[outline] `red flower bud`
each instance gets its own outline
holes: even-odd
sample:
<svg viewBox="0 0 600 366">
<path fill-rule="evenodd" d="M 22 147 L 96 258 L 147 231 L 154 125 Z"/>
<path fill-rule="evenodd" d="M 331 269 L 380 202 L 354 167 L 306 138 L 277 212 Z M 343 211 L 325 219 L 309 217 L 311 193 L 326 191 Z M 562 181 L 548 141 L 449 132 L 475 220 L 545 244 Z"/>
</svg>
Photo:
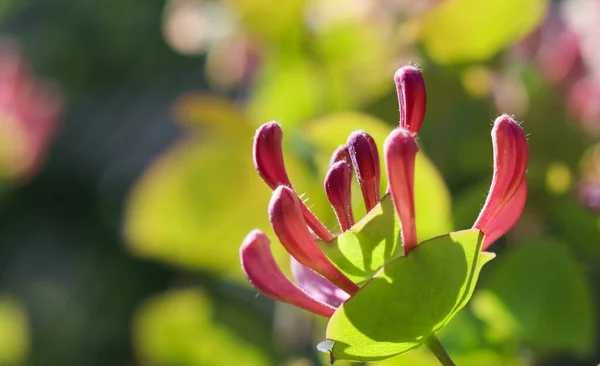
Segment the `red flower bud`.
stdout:
<svg viewBox="0 0 600 366">
<path fill-rule="evenodd" d="M 348 164 L 344 161 L 339 161 L 332 165 L 326 176 L 324 186 L 329 201 L 334 210 L 342 231 L 344 232 L 350 229 L 354 224 L 354 219 L 351 202 L 351 193 L 352 173 Z"/>
<path fill-rule="evenodd" d="M 418 68 L 411 66 L 403 66 L 395 73 L 394 78 L 397 90 L 400 110 L 400 127 L 408 130 L 414 134 L 418 133 L 422 124 L 425 115 L 426 105 L 426 93 L 424 81 L 421 72 Z"/>
<path fill-rule="evenodd" d="M 376 144 L 372 137 L 363 131 L 355 131 L 349 137 L 347 143 L 348 150 L 356 173 L 357 179 L 362 192 L 367 212 L 377 205 L 380 200 L 380 167 L 379 156 Z"/>
<path fill-rule="evenodd" d="M 401 128 L 397 128 L 389 135 L 384 144 L 385 164 L 389 183 L 388 188 L 401 224 L 401 232 L 405 255 L 417 246 L 417 238 L 415 216 L 414 189 L 414 175 L 416 154 L 419 149 L 412 135 L 408 130 Z"/>
<path fill-rule="evenodd" d="M 333 307 L 310 296 L 290 281 L 285 276 L 281 271 L 274 259 L 270 247 L 270 241 L 264 233 L 258 230 L 254 230 L 247 235 L 242 244 L 240 250 L 240 254 L 241 266 L 252 285 L 265 295 L 275 300 L 291 304 L 325 317 L 331 317 L 336 309 Z"/>
<path fill-rule="evenodd" d="M 282 149 L 282 141 L 283 133 L 280 125 L 275 122 L 270 122 L 263 124 L 256 132 L 253 147 L 253 155 L 255 168 L 259 174 L 271 189 L 274 189 L 281 185 L 292 186 L 285 168 Z"/>
<path fill-rule="evenodd" d="M 255 168 L 259 174 L 272 190 L 282 185 L 292 188 L 292 185 L 287 174 L 284 162 L 282 148 L 282 141 L 283 133 L 281 127 L 275 122 L 268 122 L 259 127 L 255 135 L 253 149 L 253 156 Z M 325 241 L 329 241 L 333 240 L 334 236 L 320 221 L 302 201 L 301 204 L 302 211 L 308 225 L 319 238 Z"/>
<path fill-rule="evenodd" d="M 331 157 L 329 166 L 331 167 L 332 166 L 339 161 L 343 161 L 346 162 L 352 172 L 353 169 L 352 160 L 349 153 L 348 149 L 346 145 L 340 145 L 334 152 Z"/>
<path fill-rule="evenodd" d="M 485 250 L 499 238 L 511 229 L 518 221 L 521 215 L 525 205 L 527 196 L 527 179 L 525 178 L 513 196 L 501 210 L 496 218 L 490 225 L 485 233 L 485 237 L 482 250 Z"/>
<path fill-rule="evenodd" d="M 479 229 L 487 235 L 491 233 L 495 225 L 495 221 L 516 193 L 524 180 L 528 162 L 528 148 L 526 135 L 520 125 L 507 115 L 502 115 L 496 119 L 492 132 L 492 138 L 494 153 L 494 172 L 490 190 L 483 208 L 473 227 Z"/>
<path fill-rule="evenodd" d="M 274 231 L 281 243 L 286 249 L 290 255 L 294 257 L 298 262 L 320 274 L 349 294 L 353 294 L 358 290 L 358 286 L 350 280 L 333 265 L 318 246 L 309 231 L 304 220 L 297 195 L 289 187 L 281 186 L 274 191 L 269 206 L 269 218 Z"/>
</svg>

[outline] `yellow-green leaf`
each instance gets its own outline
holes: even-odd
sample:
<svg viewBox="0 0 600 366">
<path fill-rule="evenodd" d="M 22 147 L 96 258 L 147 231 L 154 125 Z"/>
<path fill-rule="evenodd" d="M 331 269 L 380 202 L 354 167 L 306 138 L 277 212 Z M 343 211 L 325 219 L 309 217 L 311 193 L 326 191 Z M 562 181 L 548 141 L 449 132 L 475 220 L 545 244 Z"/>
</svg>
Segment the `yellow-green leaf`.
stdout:
<svg viewBox="0 0 600 366">
<path fill-rule="evenodd" d="M 441 63 L 449 63 L 482 61 L 491 57 L 505 47 L 519 40 L 533 30 L 540 22 L 547 8 L 547 0 L 513 0 L 491 1 L 469 0 L 446 0 L 438 3 L 423 19 L 421 25 L 421 39 L 432 58 Z"/>
</svg>

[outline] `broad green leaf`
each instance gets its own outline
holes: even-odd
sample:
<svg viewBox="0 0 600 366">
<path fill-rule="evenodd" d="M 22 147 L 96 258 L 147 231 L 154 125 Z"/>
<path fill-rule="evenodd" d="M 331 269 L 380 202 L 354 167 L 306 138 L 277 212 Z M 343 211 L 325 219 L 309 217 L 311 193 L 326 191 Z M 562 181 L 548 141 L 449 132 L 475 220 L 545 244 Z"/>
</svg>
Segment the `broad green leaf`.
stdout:
<svg viewBox="0 0 600 366">
<path fill-rule="evenodd" d="M 468 0 L 450 0 L 441 2 L 426 14 L 421 24 L 421 38 L 429 54 L 439 63 L 448 63 L 482 61 L 491 57 L 505 47 L 517 41 L 526 35 L 538 25 L 546 11 L 548 0 L 514 0 L 492 1 Z"/>
<path fill-rule="evenodd" d="M 134 345 L 142 363 L 148 365 L 210 365 L 221 366 L 239 364 L 239 360 L 244 360 L 244 365 L 253 366 L 267 365 L 271 363 L 269 357 L 258 347 L 241 337 L 228 327 L 219 322 L 215 305 L 199 290 L 179 290 L 151 298 L 145 301 L 136 314 L 133 327 L 133 335 Z M 254 322 L 253 326 L 256 332 L 260 327 L 260 323 Z"/>
<path fill-rule="evenodd" d="M 387 194 L 378 205 L 374 208 L 360 221 L 354 225 L 351 229 L 340 235 L 331 242 L 319 242 L 320 247 L 331 261 L 347 276 L 354 282 L 359 283 L 371 278 L 374 273 L 392 258 L 402 252 L 402 244 L 399 236 L 401 232 L 391 197 Z"/>
<path fill-rule="evenodd" d="M 383 155 L 383 143 L 393 128 L 377 118 L 355 112 L 346 112 L 331 115 L 314 121 L 305 128 L 307 139 L 314 145 L 315 159 L 320 176 L 324 176 L 328 167 L 330 156 L 337 147 L 346 143 L 347 139 L 351 132 L 361 129 L 370 134 L 378 145 L 382 175 L 381 192 L 385 192 L 387 185 Z M 422 151 L 417 154 L 415 173 L 415 201 L 417 229 L 419 241 L 427 240 L 433 237 L 444 234 L 452 230 L 450 194 L 441 176 L 435 167 Z M 353 208 L 356 221 L 360 220 L 366 214 L 359 188 L 355 181 L 353 188 Z"/>
<path fill-rule="evenodd" d="M 483 265 L 494 257 L 493 254 L 480 251 L 484 236 L 479 230 L 471 229 L 438 237 L 422 243 L 407 256 L 398 258 L 387 264 L 363 287 L 337 310 L 329 322 L 327 333 L 328 342 L 333 342 L 331 351 L 334 358 L 367 361 L 388 358 L 407 351 L 420 345 L 424 339 L 441 328 L 467 303 L 471 296 Z"/>
<path fill-rule="evenodd" d="M 590 287 L 583 273 L 565 245 L 552 239 L 542 239 L 531 243 L 512 248 L 491 270 L 485 288 L 495 296 L 498 303 L 487 307 L 477 304 L 477 314 L 493 328 L 502 331 L 506 324 L 498 324 L 496 320 L 510 317 L 516 330 L 516 336 L 542 351 L 571 351 L 582 353 L 590 351 L 594 340 L 594 313 Z M 498 308 L 503 309 L 499 314 Z"/>
</svg>

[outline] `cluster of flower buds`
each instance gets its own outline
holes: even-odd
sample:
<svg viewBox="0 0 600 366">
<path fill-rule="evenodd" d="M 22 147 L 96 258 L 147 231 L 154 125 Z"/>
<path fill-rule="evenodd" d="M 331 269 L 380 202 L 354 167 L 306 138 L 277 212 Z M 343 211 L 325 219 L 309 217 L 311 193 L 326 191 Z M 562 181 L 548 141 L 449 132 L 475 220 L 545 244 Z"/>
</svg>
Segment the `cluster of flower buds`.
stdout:
<svg viewBox="0 0 600 366">
<path fill-rule="evenodd" d="M 316 239 L 329 242 L 336 237 L 309 209 L 297 195 L 286 173 L 282 150 L 282 130 L 276 122 L 269 122 L 258 128 L 254 142 L 254 160 L 257 171 L 273 192 L 268 211 L 271 225 L 280 242 L 292 257 L 292 272 L 296 280 L 296 285 L 285 277 L 276 264 L 270 249 L 270 241 L 262 231 L 254 230 L 243 241 L 240 251 L 242 267 L 251 283 L 266 296 L 291 304 L 326 317 L 331 317 L 338 306 L 358 291 L 359 287 L 333 265 L 317 244 Z M 419 148 L 415 139 L 424 119 L 426 104 L 425 86 L 420 70 L 411 66 L 404 66 L 398 70 L 394 77 L 397 88 L 400 110 L 399 127 L 392 131 L 384 143 L 385 168 L 388 180 L 387 192 L 391 197 L 400 225 L 404 254 L 408 255 L 418 244 L 415 213 L 414 184 L 415 160 Z M 494 154 L 494 173 L 490 191 L 483 208 L 473 227 L 485 233 L 484 249 L 513 226 L 518 219 L 524 207 L 527 189 L 525 176 L 528 159 L 528 149 L 526 136 L 520 125 L 507 115 L 501 115 L 495 122 L 492 131 Z M 333 154 L 324 184 L 327 197 L 335 213 L 342 232 L 352 230 L 355 220 L 351 203 L 351 185 L 354 174 L 358 181 L 367 211 L 377 206 L 381 199 L 379 154 L 374 139 L 364 131 L 356 131 L 350 135 L 345 145 L 339 147 Z"/>
</svg>

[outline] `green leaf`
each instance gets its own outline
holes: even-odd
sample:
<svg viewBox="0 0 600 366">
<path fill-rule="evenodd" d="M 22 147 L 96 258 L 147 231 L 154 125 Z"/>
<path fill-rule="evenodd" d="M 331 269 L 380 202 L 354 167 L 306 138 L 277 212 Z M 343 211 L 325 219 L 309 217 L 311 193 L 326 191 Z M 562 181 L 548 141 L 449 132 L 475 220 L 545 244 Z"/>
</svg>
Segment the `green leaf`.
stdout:
<svg viewBox="0 0 600 366">
<path fill-rule="evenodd" d="M 143 364 L 154 365 L 207 365 L 222 366 L 239 364 L 239 360 L 244 360 L 244 365 L 252 366 L 269 365 L 272 361 L 267 352 L 218 320 L 218 309 L 211 299 L 199 290 L 187 289 L 168 292 L 146 300 L 138 310 L 135 317 L 133 327 L 133 338 L 135 349 Z M 269 338 L 269 327 L 254 317 L 245 316 L 245 322 L 255 330 L 255 337 Z"/>
<path fill-rule="evenodd" d="M 546 10 L 548 1 L 542 0 L 514 0 L 492 1 L 468 0 L 453 0 L 440 3 L 426 15 L 421 26 L 421 37 L 424 44 L 431 57 L 440 63 L 469 62 L 486 60 L 505 47 L 525 36 L 539 24 Z"/>
<path fill-rule="evenodd" d="M 441 328 L 467 303 L 471 296 L 483 265 L 494 257 L 493 253 L 480 252 L 484 236 L 479 230 L 471 229 L 438 237 L 422 243 L 407 256 L 398 258 L 387 264 L 351 298 L 338 309 L 330 320 L 327 331 L 327 338 L 332 344 L 331 351 L 334 359 L 348 359 L 362 361 L 385 359 L 407 351 L 420 345 L 425 338 Z"/>
<path fill-rule="evenodd" d="M 488 307 L 480 300 L 475 303 L 476 314 L 498 333 L 506 332 L 506 323 L 498 323 L 498 319 L 506 319 L 510 316 L 517 337 L 543 351 L 571 351 L 582 353 L 590 351 L 594 340 L 594 314 L 590 287 L 583 273 L 565 245 L 552 239 L 543 239 L 513 248 L 492 268 L 485 288 L 496 297 L 493 303 L 491 297 L 487 299 Z"/>
<path fill-rule="evenodd" d="M 386 195 L 377 206 L 370 211 L 364 218 L 347 231 L 330 242 L 318 242 L 321 248 L 334 265 L 353 281 L 359 283 L 367 280 L 372 277 L 374 273 L 392 258 L 402 252 L 399 224 L 390 195 Z"/>
</svg>

